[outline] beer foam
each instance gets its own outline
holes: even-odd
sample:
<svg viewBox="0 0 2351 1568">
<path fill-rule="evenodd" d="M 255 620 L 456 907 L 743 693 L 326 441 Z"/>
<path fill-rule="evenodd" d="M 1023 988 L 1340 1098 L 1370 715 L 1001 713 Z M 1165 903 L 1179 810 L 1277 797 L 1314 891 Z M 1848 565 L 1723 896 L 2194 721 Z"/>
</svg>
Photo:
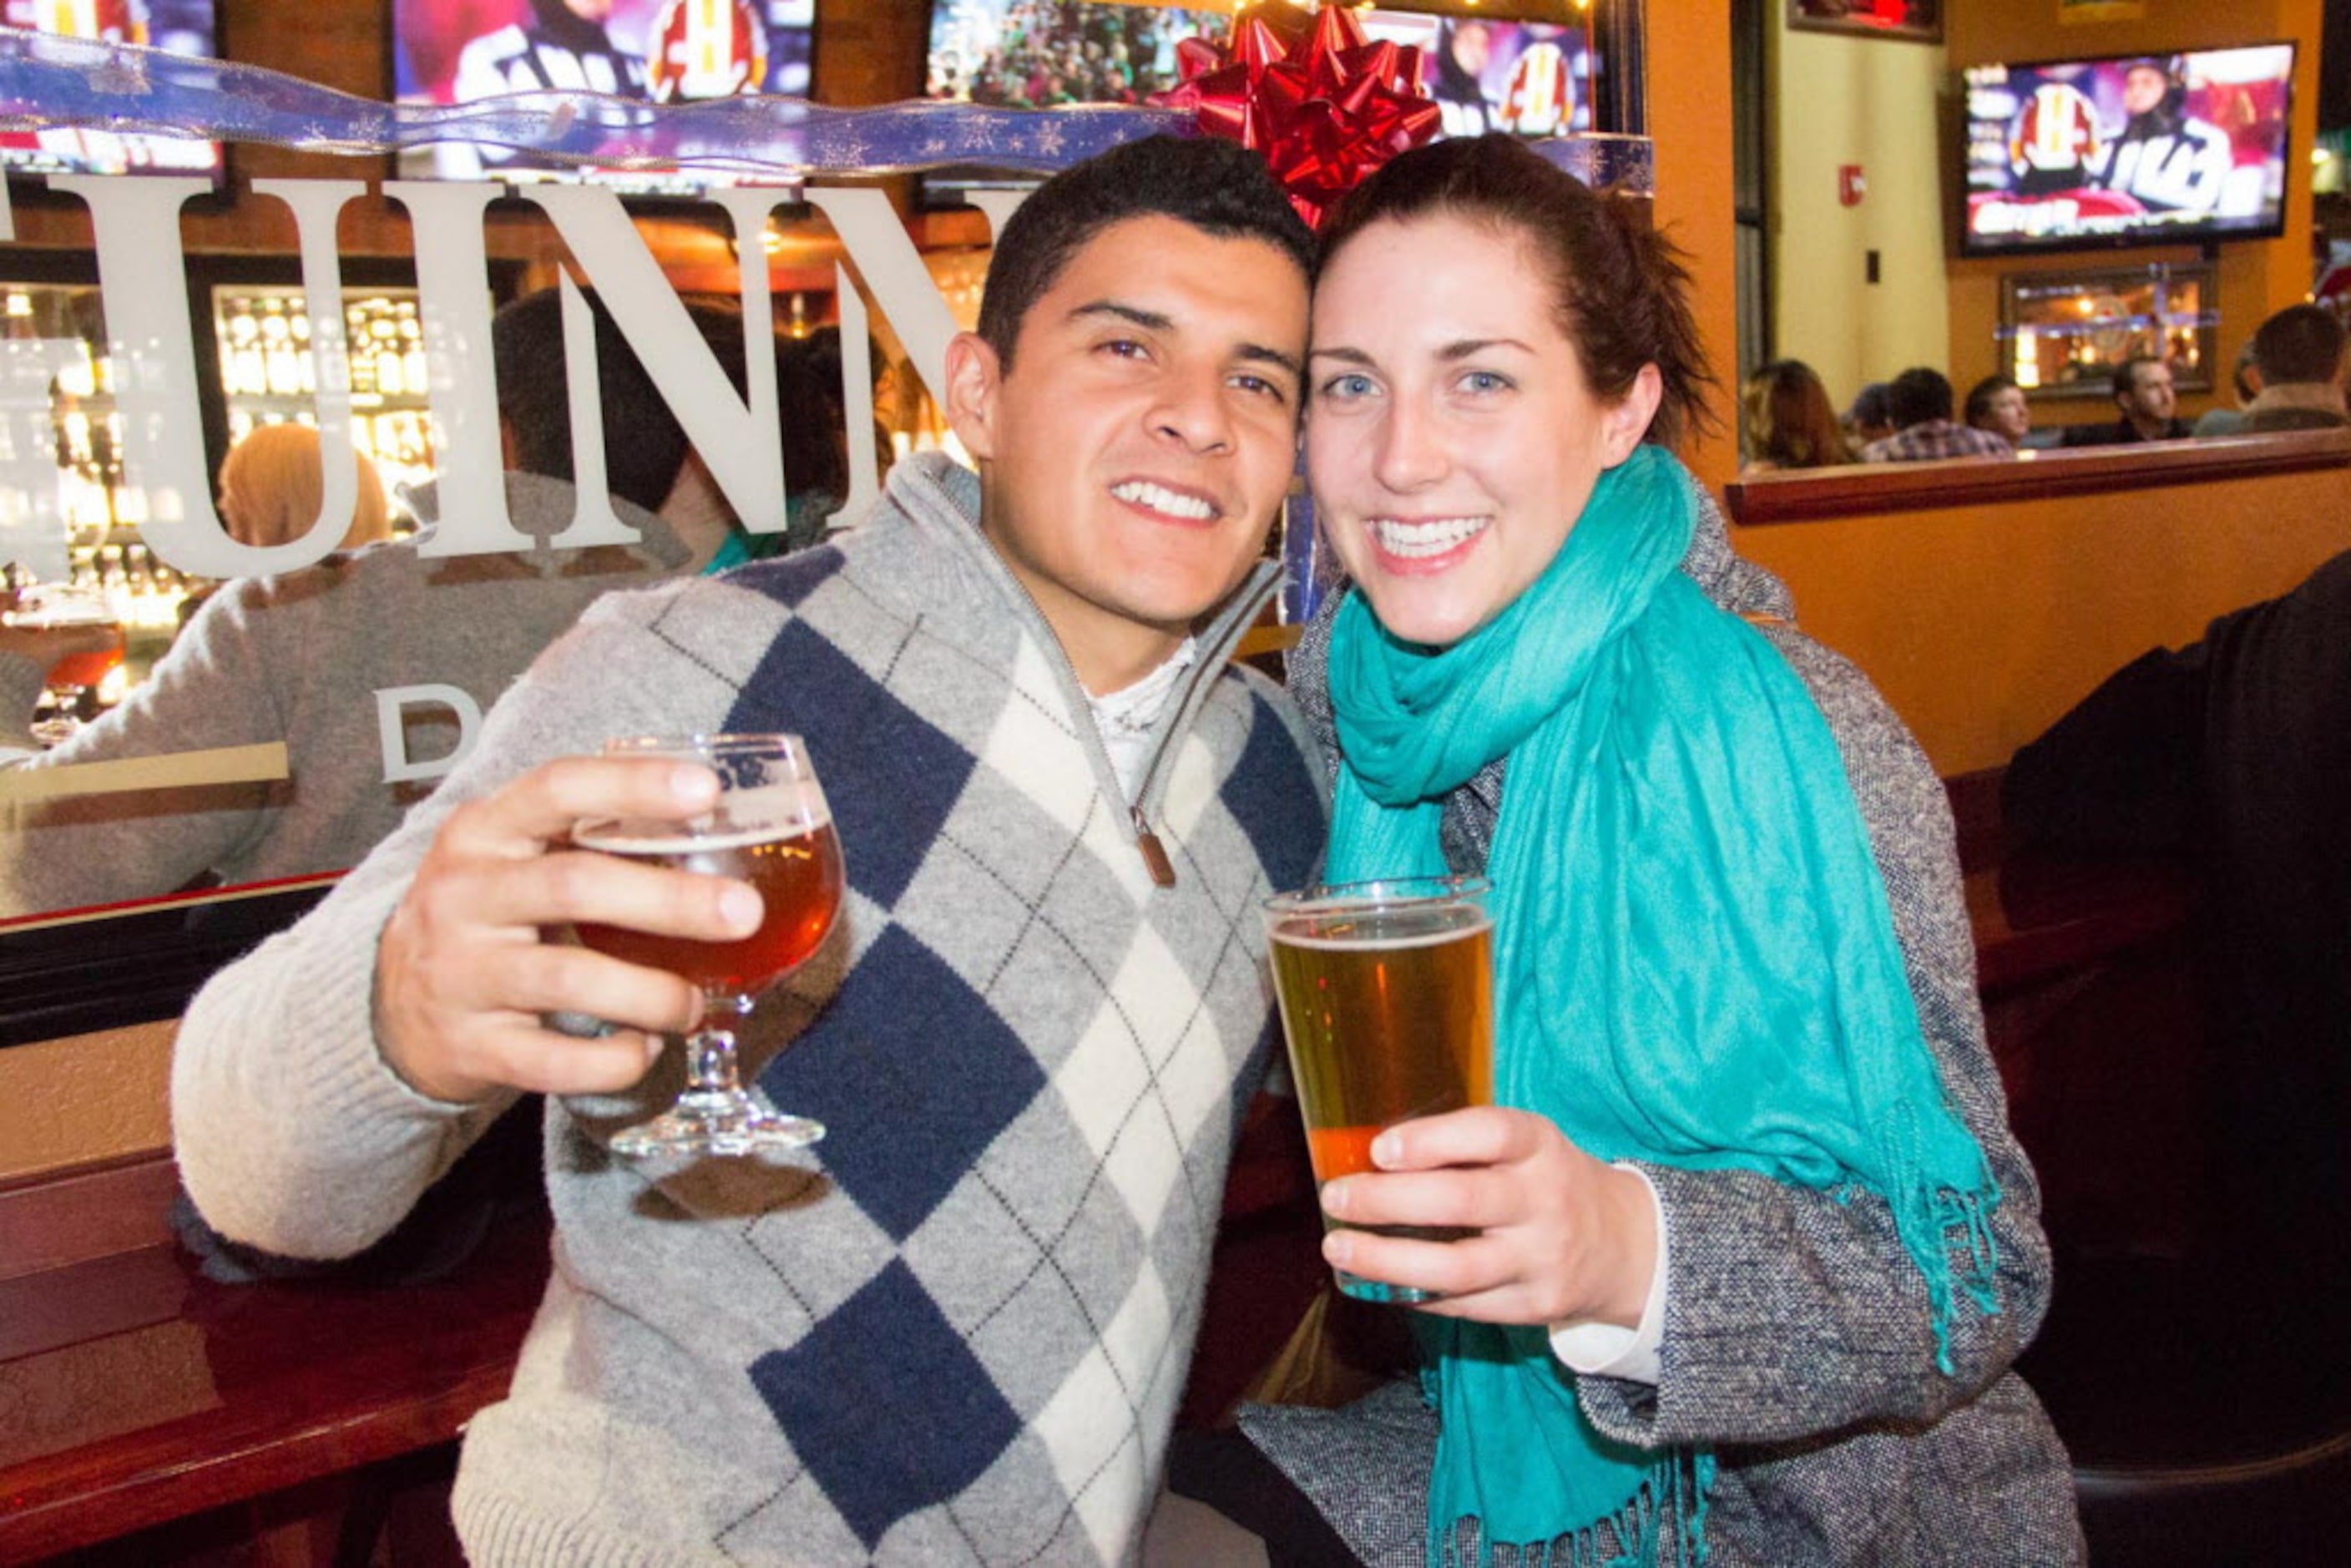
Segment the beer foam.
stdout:
<svg viewBox="0 0 2351 1568">
<path fill-rule="evenodd" d="M 1325 951 L 1389 951 L 1437 946 L 1490 931 L 1491 918 L 1480 915 L 1462 924 L 1447 925 L 1438 929 L 1391 936 L 1382 935 L 1366 938 L 1335 938 L 1313 936 L 1281 927 L 1274 928 L 1270 939 L 1283 946 Z"/>
<path fill-rule="evenodd" d="M 728 826 L 709 826 L 706 817 L 676 823 L 652 819 L 593 819 L 579 824 L 571 833 L 574 843 L 606 852 L 632 855 L 684 854 L 737 850 L 810 835 L 831 826 L 831 816 L 820 789 L 811 782 L 789 781 L 727 793 L 724 799 Z"/>
</svg>

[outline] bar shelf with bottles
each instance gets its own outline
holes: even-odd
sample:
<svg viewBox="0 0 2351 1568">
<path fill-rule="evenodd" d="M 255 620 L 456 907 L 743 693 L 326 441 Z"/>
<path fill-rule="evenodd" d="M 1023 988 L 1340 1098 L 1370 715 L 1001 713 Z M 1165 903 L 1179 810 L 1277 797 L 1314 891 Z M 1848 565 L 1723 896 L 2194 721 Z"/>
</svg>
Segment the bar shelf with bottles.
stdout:
<svg viewBox="0 0 2351 1568">
<path fill-rule="evenodd" d="M 356 445 L 373 460 L 391 496 L 430 478 L 432 470 L 425 356 L 414 290 L 387 288 L 343 291 Z M 315 424 L 315 372 L 309 350 L 310 319 L 303 289 L 281 286 L 217 285 L 212 290 L 217 362 L 231 446 L 260 425 L 287 422 Z"/>
</svg>

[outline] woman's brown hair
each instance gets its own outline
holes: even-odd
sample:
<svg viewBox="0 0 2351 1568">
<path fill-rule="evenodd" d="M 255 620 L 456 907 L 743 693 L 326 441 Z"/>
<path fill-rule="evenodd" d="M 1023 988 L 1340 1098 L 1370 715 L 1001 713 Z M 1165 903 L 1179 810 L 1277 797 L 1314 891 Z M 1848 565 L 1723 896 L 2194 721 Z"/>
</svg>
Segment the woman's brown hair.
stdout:
<svg viewBox="0 0 2351 1568">
<path fill-rule="evenodd" d="M 1852 460 L 1837 413 L 1817 373 L 1801 361 L 1779 360 L 1762 366 L 1747 381 L 1743 397 L 1749 461 L 1790 469 L 1837 465 Z"/>
<path fill-rule="evenodd" d="M 1645 439 L 1668 447 L 1715 423 L 1705 403 L 1705 389 L 1717 383 L 1704 359 L 1687 298 L 1690 280 L 1684 252 L 1654 230 L 1628 199 L 1593 191 L 1508 135 L 1495 134 L 1438 141 L 1397 156 L 1342 200 L 1321 230 L 1321 266 L 1326 268 L 1352 238 L 1380 220 L 1443 215 L 1468 219 L 1522 240 L 1548 271 L 1559 321 L 1595 395 L 1613 402 L 1628 394 L 1645 364 L 1656 365 L 1664 394 Z"/>
</svg>

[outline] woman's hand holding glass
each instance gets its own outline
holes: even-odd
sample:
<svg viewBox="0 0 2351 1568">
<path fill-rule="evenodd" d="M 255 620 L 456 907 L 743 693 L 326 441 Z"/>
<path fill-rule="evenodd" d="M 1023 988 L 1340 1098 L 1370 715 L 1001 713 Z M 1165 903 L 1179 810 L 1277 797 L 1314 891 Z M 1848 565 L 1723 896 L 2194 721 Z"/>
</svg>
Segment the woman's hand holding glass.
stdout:
<svg viewBox="0 0 2351 1568">
<path fill-rule="evenodd" d="M 1655 1206 L 1642 1177 L 1593 1158 L 1568 1140 L 1546 1116 L 1502 1107 L 1475 1107 L 1397 1124 L 1383 1132 L 1372 1147 L 1376 1172 L 1340 1178 L 1322 1188 L 1323 1207 L 1348 1226 L 1327 1233 L 1325 1260 L 1349 1274 L 1430 1291 L 1440 1296 L 1416 1310 L 1493 1322 L 1551 1325 L 1580 1321 L 1636 1326 L 1650 1288 L 1657 1253 Z M 1358 1226 L 1466 1227 L 1480 1233 L 1458 1241 L 1433 1242 L 1375 1235 Z"/>
</svg>

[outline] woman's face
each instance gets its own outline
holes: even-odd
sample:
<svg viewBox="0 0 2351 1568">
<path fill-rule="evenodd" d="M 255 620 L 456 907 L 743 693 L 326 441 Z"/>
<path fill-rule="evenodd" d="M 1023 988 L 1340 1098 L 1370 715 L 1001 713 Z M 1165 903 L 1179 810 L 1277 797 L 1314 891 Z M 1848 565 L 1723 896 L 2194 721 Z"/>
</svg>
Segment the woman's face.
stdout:
<svg viewBox="0 0 2351 1568">
<path fill-rule="evenodd" d="M 1541 574 L 1560 549 L 1602 473 L 1634 452 L 1658 403 L 1658 375 L 1646 366 L 1625 398 L 1612 403 L 1596 397 L 1562 327 L 1539 259 L 1525 240 L 1481 223 L 1438 216 L 1376 222 L 1349 241 L 1322 273 L 1313 301 L 1306 445 L 1309 476 L 1320 517 L 1343 561 L 1389 632 L 1412 643 L 1448 645 L 1491 620 Z"/>
</svg>

